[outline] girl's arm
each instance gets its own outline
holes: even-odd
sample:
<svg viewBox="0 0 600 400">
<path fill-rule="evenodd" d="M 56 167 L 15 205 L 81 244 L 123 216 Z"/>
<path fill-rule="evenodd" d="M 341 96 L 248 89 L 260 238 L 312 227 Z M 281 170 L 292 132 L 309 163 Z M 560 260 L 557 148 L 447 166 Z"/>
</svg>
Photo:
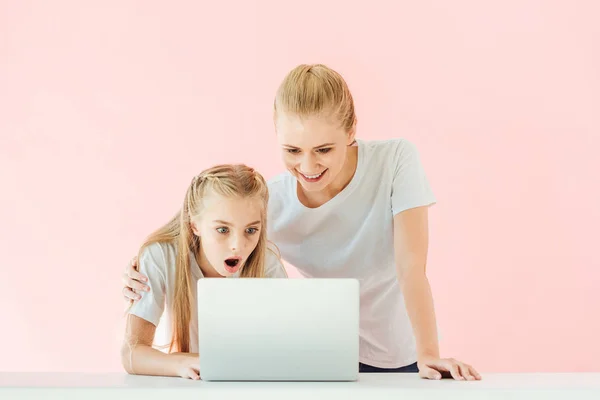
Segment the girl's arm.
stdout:
<svg viewBox="0 0 600 400">
<path fill-rule="evenodd" d="M 398 279 L 402 289 L 408 314 L 415 334 L 418 356 L 418 366 L 422 377 L 432 379 L 441 379 L 441 372 L 449 372 L 455 380 L 466 380 L 480 379 L 479 374 L 470 366 L 454 359 L 441 359 L 439 351 L 437 327 L 432 294 L 426 271 L 428 244 L 428 208 L 424 206 L 410 209 L 397 213 L 394 217 L 394 245 Z"/>
<path fill-rule="evenodd" d="M 121 350 L 121 361 L 123 366 L 127 373 L 131 374 L 161 376 L 178 376 L 197 380 L 200 378 L 199 373 L 199 361 L 198 354 L 186 353 L 178 353 L 166 354 L 152 347 L 156 328 L 152 323 L 141 318 L 135 315 L 129 314 L 127 321 L 125 338 Z"/>
<path fill-rule="evenodd" d="M 169 273 L 168 266 L 174 265 L 175 261 L 166 256 L 173 254 L 173 249 L 163 248 L 164 244 L 154 243 L 144 248 L 140 255 L 139 264 L 140 273 L 144 274 L 147 278 L 148 287 L 153 290 L 146 292 L 145 296 L 130 306 L 127 312 L 125 335 L 121 351 L 121 358 L 124 369 L 131 374 L 170 376 L 178 376 L 195 379 L 199 379 L 199 362 L 198 355 L 181 353 L 173 354 L 167 354 L 152 347 L 154 340 L 156 328 L 165 310 L 166 302 L 166 277 Z"/>
</svg>

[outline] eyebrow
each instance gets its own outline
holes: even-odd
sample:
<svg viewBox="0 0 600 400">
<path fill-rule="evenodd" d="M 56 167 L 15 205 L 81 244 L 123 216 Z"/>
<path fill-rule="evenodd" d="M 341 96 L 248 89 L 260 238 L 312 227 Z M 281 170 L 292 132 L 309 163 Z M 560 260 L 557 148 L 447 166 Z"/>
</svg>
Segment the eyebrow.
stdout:
<svg viewBox="0 0 600 400">
<path fill-rule="evenodd" d="M 336 144 L 334 143 L 326 143 L 321 145 L 320 145 L 313 148 L 314 149 L 319 149 L 324 147 L 333 146 Z M 295 149 L 299 149 L 298 147 L 290 145 L 285 144 L 282 146 Z"/>
<path fill-rule="evenodd" d="M 222 220 L 215 220 L 212 222 L 219 223 L 224 225 L 228 225 L 230 226 L 234 225 L 230 223 Z M 252 225 L 256 225 L 261 223 L 260 219 L 247 225 L 247 227 Z"/>
</svg>

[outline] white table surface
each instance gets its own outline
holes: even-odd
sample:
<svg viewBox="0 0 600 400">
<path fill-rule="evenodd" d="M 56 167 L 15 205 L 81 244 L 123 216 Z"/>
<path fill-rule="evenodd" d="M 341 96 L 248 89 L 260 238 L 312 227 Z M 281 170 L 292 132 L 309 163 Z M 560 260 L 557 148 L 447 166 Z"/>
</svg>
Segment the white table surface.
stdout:
<svg viewBox="0 0 600 400">
<path fill-rule="evenodd" d="M 590 399 L 600 400 L 600 373 L 544 374 L 484 374 L 482 380 L 473 382 L 448 380 L 432 381 L 420 379 L 417 374 L 361 374 L 357 382 L 216 382 L 194 381 L 181 378 L 136 376 L 120 373 L 96 374 L 74 373 L 30 373 L 0 372 L 0 399 L 24 399 L 39 398 L 62 399 L 160 399 L 164 400 L 195 399 L 207 400 L 218 399 L 259 399 L 263 400 L 314 399 L 342 400 L 363 399 L 375 400 L 382 399 L 507 399 Z"/>
</svg>

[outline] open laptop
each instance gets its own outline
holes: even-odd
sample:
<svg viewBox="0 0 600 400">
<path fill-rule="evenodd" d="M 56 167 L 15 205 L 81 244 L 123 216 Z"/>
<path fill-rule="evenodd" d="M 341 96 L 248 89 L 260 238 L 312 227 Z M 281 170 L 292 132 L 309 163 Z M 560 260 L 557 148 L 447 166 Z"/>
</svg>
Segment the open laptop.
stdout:
<svg viewBox="0 0 600 400">
<path fill-rule="evenodd" d="M 260 278 L 212 279 L 208 278 L 197 280 L 199 350 L 200 372 L 202 379 L 208 381 L 354 381 L 358 379 L 359 353 L 359 282 L 354 279 L 278 279 Z"/>
</svg>

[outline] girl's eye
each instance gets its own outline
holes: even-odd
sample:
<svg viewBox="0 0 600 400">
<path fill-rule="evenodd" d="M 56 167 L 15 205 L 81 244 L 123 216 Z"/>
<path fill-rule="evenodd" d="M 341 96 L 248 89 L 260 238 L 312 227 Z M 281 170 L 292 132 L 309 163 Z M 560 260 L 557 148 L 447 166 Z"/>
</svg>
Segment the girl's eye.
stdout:
<svg viewBox="0 0 600 400">
<path fill-rule="evenodd" d="M 286 149 L 287 152 L 292 154 L 296 154 L 300 151 L 297 149 Z"/>
<path fill-rule="evenodd" d="M 259 231 L 258 230 L 257 228 L 249 228 L 245 231 L 249 234 L 254 234 Z"/>
<path fill-rule="evenodd" d="M 328 153 L 331 149 L 332 148 L 323 148 L 316 150 L 320 153 L 324 154 Z"/>
<path fill-rule="evenodd" d="M 220 233 L 224 234 L 228 232 L 228 228 L 224 227 L 220 227 L 216 230 Z"/>
</svg>

